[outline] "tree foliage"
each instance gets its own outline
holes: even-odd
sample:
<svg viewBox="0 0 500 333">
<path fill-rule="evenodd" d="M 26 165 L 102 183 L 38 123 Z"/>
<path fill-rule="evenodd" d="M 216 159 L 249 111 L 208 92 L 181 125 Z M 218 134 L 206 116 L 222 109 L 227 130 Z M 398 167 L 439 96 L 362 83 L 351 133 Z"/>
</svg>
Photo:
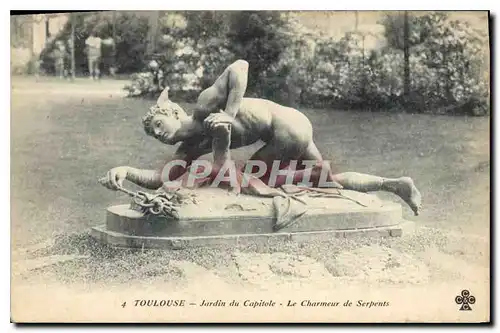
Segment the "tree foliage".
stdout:
<svg viewBox="0 0 500 333">
<path fill-rule="evenodd" d="M 364 42 L 367 34 L 357 31 L 347 32 L 343 37 L 334 39 L 319 32 L 306 29 L 290 13 L 245 11 L 239 12 L 194 11 L 190 12 L 160 12 L 154 54 L 147 54 L 147 42 L 151 32 L 147 17 L 137 13 L 121 12 L 116 14 L 115 31 L 117 48 L 116 57 L 119 73 L 136 73 L 127 89 L 134 95 L 156 94 L 165 86 L 170 86 L 171 94 L 193 99 L 203 89 L 213 83 L 227 65 L 240 57 L 250 63 L 247 95 L 268 98 L 287 105 L 299 104 L 322 107 L 351 107 L 365 109 L 403 109 L 421 112 L 451 105 L 460 107 L 467 113 L 482 114 L 489 112 L 489 95 L 488 60 L 487 38 L 465 22 L 451 19 L 443 11 L 409 15 L 409 29 L 408 33 L 410 82 L 409 99 L 403 99 L 404 87 L 404 18 L 399 12 L 386 15 L 380 22 L 385 28 L 384 36 L 387 42 L 385 47 L 372 50 L 365 49 Z M 87 67 L 83 49 L 85 40 L 94 28 L 103 37 L 112 35 L 113 19 L 112 13 L 87 13 L 76 16 L 76 46 L 77 70 L 84 71 Z M 69 38 L 69 24 L 58 38 Z M 45 55 L 50 55 L 48 46 Z"/>
<path fill-rule="evenodd" d="M 286 14 L 275 11 L 243 11 L 233 13 L 230 18 L 230 28 L 227 36 L 231 50 L 237 57 L 244 59 L 248 61 L 250 70 L 249 72 L 248 87 L 249 91 L 257 95 L 266 94 L 266 86 L 264 83 L 273 65 L 278 61 L 280 56 L 287 47 L 289 38 L 288 39 L 285 30 L 287 22 Z"/>
</svg>

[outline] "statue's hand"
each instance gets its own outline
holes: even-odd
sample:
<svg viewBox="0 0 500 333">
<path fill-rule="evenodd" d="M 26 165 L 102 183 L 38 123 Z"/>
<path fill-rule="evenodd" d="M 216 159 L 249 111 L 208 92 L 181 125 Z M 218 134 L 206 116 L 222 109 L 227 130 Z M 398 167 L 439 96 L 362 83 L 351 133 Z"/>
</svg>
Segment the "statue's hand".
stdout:
<svg viewBox="0 0 500 333">
<path fill-rule="evenodd" d="M 112 169 L 107 173 L 105 177 L 101 178 L 99 181 L 101 184 L 109 189 L 113 190 L 117 190 L 122 187 L 123 182 L 126 178 L 128 173 L 128 167 L 124 166 L 119 166 L 121 167 L 116 167 Z"/>
<path fill-rule="evenodd" d="M 218 131 L 220 129 L 227 131 L 230 131 L 230 128 L 233 121 L 233 117 L 226 113 L 221 110 L 220 112 L 211 114 L 205 119 L 204 124 L 205 128 L 210 132 Z"/>
</svg>

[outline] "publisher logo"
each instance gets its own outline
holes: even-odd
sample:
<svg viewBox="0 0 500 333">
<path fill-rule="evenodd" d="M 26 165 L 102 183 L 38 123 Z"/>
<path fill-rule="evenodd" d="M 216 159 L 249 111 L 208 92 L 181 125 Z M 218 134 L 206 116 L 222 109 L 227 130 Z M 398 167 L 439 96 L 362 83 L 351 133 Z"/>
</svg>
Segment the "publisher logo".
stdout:
<svg viewBox="0 0 500 333">
<path fill-rule="evenodd" d="M 474 296 L 470 295 L 470 292 L 467 290 L 462 290 L 461 294 L 456 296 L 455 298 L 455 302 L 461 306 L 459 310 L 462 311 L 471 311 L 472 309 L 470 305 L 470 304 L 474 304 L 476 300 Z"/>
</svg>

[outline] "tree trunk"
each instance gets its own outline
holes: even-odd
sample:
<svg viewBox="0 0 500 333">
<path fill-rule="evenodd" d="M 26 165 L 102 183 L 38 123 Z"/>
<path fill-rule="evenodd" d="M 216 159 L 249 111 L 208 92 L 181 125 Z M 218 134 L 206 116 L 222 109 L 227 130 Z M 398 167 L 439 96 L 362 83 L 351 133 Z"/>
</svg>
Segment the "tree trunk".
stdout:
<svg viewBox="0 0 500 333">
<path fill-rule="evenodd" d="M 113 42 L 111 51 L 112 53 L 112 62 L 110 65 L 110 71 L 111 76 L 115 77 L 117 69 L 117 61 L 116 57 L 117 51 L 116 53 L 117 47 L 117 34 L 116 27 L 117 15 L 117 11 L 113 11 L 112 20 L 112 36 Z"/>
<path fill-rule="evenodd" d="M 150 13 L 149 18 L 148 42 L 147 51 L 148 55 L 152 55 L 156 50 L 156 46 L 158 29 L 159 11 L 154 11 Z"/>
<path fill-rule="evenodd" d="M 443 59 L 442 66 L 446 69 L 445 74 L 445 104 L 454 103 L 454 101 L 452 91 L 451 72 L 448 65 L 449 59 L 449 55 L 448 50 L 445 50 L 445 52 L 443 52 Z"/>
<path fill-rule="evenodd" d="M 365 71 L 365 35 L 363 32 L 362 37 L 362 55 L 361 70 L 362 76 L 361 94 L 361 98 L 364 100 L 366 100 L 366 93 L 367 77 Z"/>
<path fill-rule="evenodd" d="M 404 62 L 404 100 L 405 104 L 408 104 L 410 95 L 410 65 L 409 58 L 410 54 L 409 49 L 409 18 L 408 11 L 404 11 L 404 36 L 403 40 Z"/>
<path fill-rule="evenodd" d="M 75 80 L 75 72 L 76 70 L 75 61 L 75 17 L 76 13 L 70 13 L 71 27 L 71 37 L 70 41 L 71 45 L 70 44 L 71 58 L 71 74 L 72 80 Z"/>
<path fill-rule="evenodd" d="M 114 42 L 116 43 L 116 27 L 117 11 L 113 11 L 112 18 L 112 37 Z"/>
<path fill-rule="evenodd" d="M 51 34 L 50 33 L 50 18 L 47 14 L 45 17 L 45 39 L 47 44 L 48 39 L 49 39 Z"/>
</svg>

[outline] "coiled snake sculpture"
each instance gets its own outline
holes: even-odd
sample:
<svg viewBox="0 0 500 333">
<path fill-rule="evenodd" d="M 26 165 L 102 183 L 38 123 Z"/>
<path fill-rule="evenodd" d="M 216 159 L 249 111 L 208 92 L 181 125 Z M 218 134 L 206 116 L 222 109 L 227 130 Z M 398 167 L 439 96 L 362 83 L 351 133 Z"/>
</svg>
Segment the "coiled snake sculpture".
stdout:
<svg viewBox="0 0 500 333">
<path fill-rule="evenodd" d="M 178 201 L 175 193 L 168 193 L 164 192 L 152 194 L 141 191 L 134 192 L 119 186 L 118 191 L 125 193 L 133 199 L 133 208 L 144 214 L 163 216 L 172 219 L 179 220 L 179 216 L 178 209 L 179 205 L 174 202 Z M 102 178 L 98 182 L 103 183 Z"/>
</svg>

